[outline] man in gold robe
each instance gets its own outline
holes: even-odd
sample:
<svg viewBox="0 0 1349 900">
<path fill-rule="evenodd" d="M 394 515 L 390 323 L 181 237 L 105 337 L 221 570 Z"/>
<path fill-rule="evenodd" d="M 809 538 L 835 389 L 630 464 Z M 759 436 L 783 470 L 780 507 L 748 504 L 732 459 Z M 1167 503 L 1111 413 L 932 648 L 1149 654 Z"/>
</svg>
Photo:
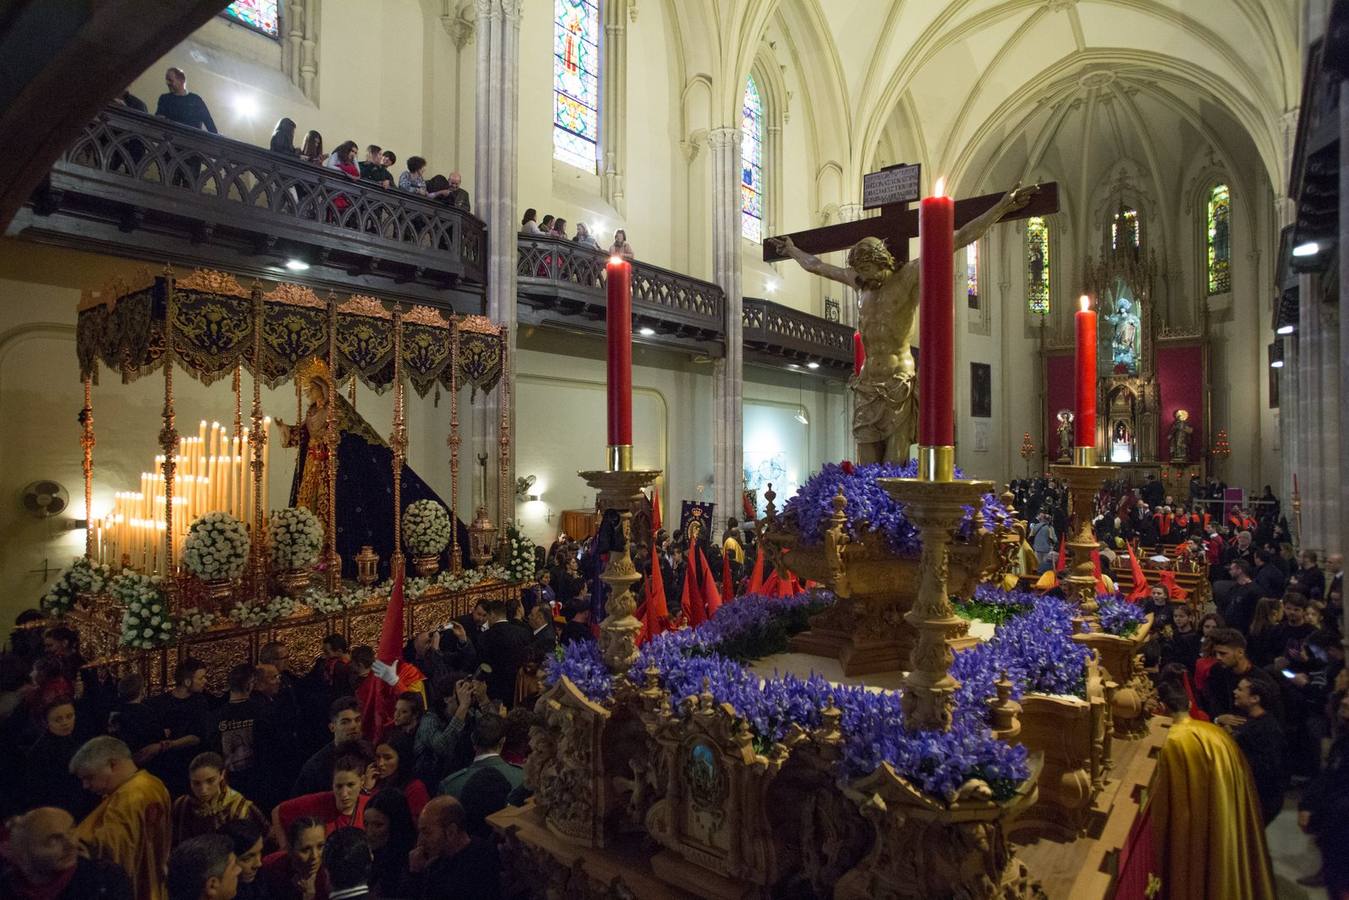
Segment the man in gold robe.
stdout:
<svg viewBox="0 0 1349 900">
<path fill-rule="evenodd" d="M 170 845 L 170 797 L 162 782 L 136 765 L 126 744 L 111 736 L 99 736 L 85 743 L 71 759 L 70 770 L 89 791 L 103 797 L 101 804 L 78 825 L 76 835 L 85 853 L 92 858 L 116 863 L 130 875 L 135 896 L 140 900 L 167 900 L 165 882 Z"/>
<path fill-rule="evenodd" d="M 1276 893 L 1259 801 L 1249 766 L 1236 742 L 1220 727 L 1189 718 L 1190 700 L 1182 683 L 1165 681 L 1158 685 L 1158 695 L 1173 717 L 1173 724 L 1161 751 L 1146 805 L 1152 822 L 1156 862 L 1154 872 L 1160 880 L 1160 891 L 1152 895 L 1161 900 L 1274 900 Z"/>
</svg>

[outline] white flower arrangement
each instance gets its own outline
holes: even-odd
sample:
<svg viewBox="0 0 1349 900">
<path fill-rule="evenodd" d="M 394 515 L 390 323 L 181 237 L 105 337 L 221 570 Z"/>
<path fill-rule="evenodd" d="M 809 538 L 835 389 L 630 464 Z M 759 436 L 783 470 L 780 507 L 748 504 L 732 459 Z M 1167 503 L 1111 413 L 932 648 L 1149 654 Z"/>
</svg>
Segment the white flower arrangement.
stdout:
<svg viewBox="0 0 1349 900">
<path fill-rule="evenodd" d="M 298 606 L 297 600 L 284 596 L 276 596 L 269 599 L 246 604 L 238 604 L 230 614 L 233 621 L 241 627 L 255 627 L 286 618 L 293 614 Z"/>
<path fill-rule="evenodd" d="M 233 580 L 241 576 L 247 563 L 249 551 L 249 534 L 243 523 L 235 517 L 223 512 L 211 512 L 200 517 L 192 523 L 183 545 L 183 562 L 188 571 L 205 581 Z"/>
<path fill-rule="evenodd" d="M 511 526 L 506 533 L 510 546 L 509 554 L 505 567 L 507 580 L 514 581 L 524 581 L 532 579 L 536 570 L 535 543 L 516 528 Z"/>
<path fill-rule="evenodd" d="M 318 590 L 311 590 L 302 599 L 304 603 L 316 612 L 325 615 L 334 615 L 358 606 L 375 596 L 376 592 L 366 588 L 355 590 L 342 590 L 335 593 L 329 593 Z"/>
<path fill-rule="evenodd" d="M 179 614 L 177 625 L 177 633 L 180 638 L 191 637 L 204 633 L 220 620 L 216 613 L 195 608 L 188 608 Z"/>
<path fill-rule="evenodd" d="M 41 607 L 46 614 L 57 617 L 65 616 L 74 606 L 80 593 L 97 593 L 103 590 L 112 575 L 110 567 L 100 564 L 96 564 L 86 557 L 82 557 L 75 560 L 73 564 L 61 574 L 41 600 Z"/>
<path fill-rule="evenodd" d="M 170 643 L 174 638 L 174 623 L 163 588 L 161 578 L 126 570 L 110 582 L 109 591 L 113 598 L 124 606 L 121 633 L 121 644 L 137 649 L 154 649 Z"/>
<path fill-rule="evenodd" d="M 290 507 L 272 511 L 269 523 L 269 534 L 272 564 L 275 568 L 283 572 L 311 568 L 318 560 L 324 537 L 323 527 L 314 514 L 305 507 Z"/>
<path fill-rule="evenodd" d="M 403 540 L 408 548 L 413 554 L 422 556 L 439 555 L 450 542 L 452 532 L 449 515 L 444 506 L 434 500 L 424 499 L 410 504 L 404 511 L 401 524 Z"/>
<path fill-rule="evenodd" d="M 431 589 L 441 589 L 453 592 L 460 591 L 486 581 L 499 580 L 503 581 L 508 580 L 506 570 L 497 563 L 478 568 L 464 570 L 457 574 L 445 570 L 432 578 L 412 578 L 405 581 L 405 595 L 411 599 L 417 599 Z"/>
</svg>

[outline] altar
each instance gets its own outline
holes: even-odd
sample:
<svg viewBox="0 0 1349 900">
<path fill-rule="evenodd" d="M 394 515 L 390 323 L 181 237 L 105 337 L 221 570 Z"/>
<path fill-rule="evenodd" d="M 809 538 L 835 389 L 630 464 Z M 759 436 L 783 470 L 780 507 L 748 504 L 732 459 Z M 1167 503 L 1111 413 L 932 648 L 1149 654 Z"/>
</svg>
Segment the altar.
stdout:
<svg viewBox="0 0 1349 900">
<path fill-rule="evenodd" d="M 392 591 L 404 595 L 403 637 L 439 626 L 485 599 L 515 600 L 528 573 L 511 553 L 513 503 L 506 481 L 509 446 L 508 356 L 504 328 L 478 316 L 449 316 L 429 307 L 402 308 L 369 296 L 321 297 L 300 284 L 243 287 L 228 273 L 198 270 L 181 277 L 171 271 L 84 292 L 76 336 L 84 398 L 81 416 L 85 504 L 92 510 L 97 461 L 96 403 L 102 366 L 129 380 L 162 377 L 163 403 L 158 430 L 159 453 L 138 481 L 115 493 L 112 510 L 90 519 L 84 554 L 43 597 L 43 612 L 79 627 L 93 666 L 144 672 L 153 691 L 164 686 L 178 658 L 204 658 L 218 680 L 240 659 L 253 659 L 262 643 L 283 639 L 301 656 L 315 656 L 325 633 L 340 633 L 354 643 L 376 643 Z M 499 391 L 502 422 L 496 497 L 488 496 L 485 464 L 474 523 L 467 527 L 449 512 L 460 506 L 460 386 L 477 395 Z M 449 399 L 449 503 L 407 465 L 407 386 L 423 395 L 444 389 Z M 234 420 L 179 432 L 175 374 L 220 387 L 233 400 Z M 387 438 L 356 409 L 357 383 L 376 392 L 393 391 L 393 415 Z M 294 383 L 296 409 L 291 425 L 263 413 L 262 388 Z M 271 497 L 266 475 L 287 448 L 296 448 L 290 496 Z"/>
</svg>

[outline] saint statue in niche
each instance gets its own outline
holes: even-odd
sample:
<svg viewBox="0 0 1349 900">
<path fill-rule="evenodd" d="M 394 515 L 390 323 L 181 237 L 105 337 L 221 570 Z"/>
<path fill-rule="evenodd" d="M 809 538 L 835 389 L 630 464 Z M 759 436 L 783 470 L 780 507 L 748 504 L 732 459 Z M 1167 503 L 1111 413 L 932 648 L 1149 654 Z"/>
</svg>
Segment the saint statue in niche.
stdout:
<svg viewBox="0 0 1349 900">
<path fill-rule="evenodd" d="M 1112 430 L 1111 447 L 1111 462 L 1133 462 L 1133 437 L 1129 423 L 1122 419 L 1114 421 Z"/>
<path fill-rule="evenodd" d="M 1073 413 L 1068 410 L 1061 410 L 1057 415 L 1058 423 L 1057 427 L 1058 447 L 1058 462 L 1071 462 L 1074 436 L 1073 419 Z"/>
<path fill-rule="evenodd" d="M 796 260 L 805 270 L 859 291 L 859 328 L 867 357 L 860 373 L 848 383 L 855 395 L 852 431 L 858 445 L 858 460 L 863 463 L 883 461 L 901 463 L 907 461 L 916 438 L 918 411 L 914 358 L 911 346 L 918 318 L 920 260 L 916 257 L 899 265 L 880 237 L 864 237 L 848 251 L 846 267 L 833 266 L 797 248 L 790 238 L 772 239 L 777 251 Z M 1040 187 L 1034 185 L 1009 191 L 988 210 L 956 231 L 954 244 L 957 251 L 980 239 L 1000 217 L 1024 207 Z"/>
<path fill-rule="evenodd" d="M 1188 424 L 1189 412 L 1184 409 L 1177 409 L 1174 414 L 1168 436 L 1169 452 L 1169 459 L 1173 462 L 1189 462 L 1191 439 L 1194 427 Z"/>
<path fill-rule="evenodd" d="M 1140 322 L 1138 314 L 1133 311 L 1129 298 L 1121 293 L 1117 302 L 1115 312 L 1105 317 L 1110 324 L 1110 363 L 1115 374 L 1136 374 L 1138 370 L 1138 362 L 1140 354 Z"/>
</svg>

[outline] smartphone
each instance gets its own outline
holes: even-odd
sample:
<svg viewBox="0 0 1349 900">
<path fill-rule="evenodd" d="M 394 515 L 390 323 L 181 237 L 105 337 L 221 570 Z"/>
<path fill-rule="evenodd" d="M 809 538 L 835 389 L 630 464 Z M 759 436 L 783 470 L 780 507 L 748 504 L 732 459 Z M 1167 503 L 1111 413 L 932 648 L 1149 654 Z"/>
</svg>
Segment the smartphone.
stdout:
<svg viewBox="0 0 1349 900">
<path fill-rule="evenodd" d="M 481 663 L 475 671 L 473 676 L 474 680 L 482 682 L 487 681 L 492 672 L 492 667 L 486 663 Z"/>
<path fill-rule="evenodd" d="M 1296 673 L 1292 670 L 1286 668 L 1281 670 L 1281 672 L 1285 677 L 1289 679 L 1293 679 Z"/>
</svg>

